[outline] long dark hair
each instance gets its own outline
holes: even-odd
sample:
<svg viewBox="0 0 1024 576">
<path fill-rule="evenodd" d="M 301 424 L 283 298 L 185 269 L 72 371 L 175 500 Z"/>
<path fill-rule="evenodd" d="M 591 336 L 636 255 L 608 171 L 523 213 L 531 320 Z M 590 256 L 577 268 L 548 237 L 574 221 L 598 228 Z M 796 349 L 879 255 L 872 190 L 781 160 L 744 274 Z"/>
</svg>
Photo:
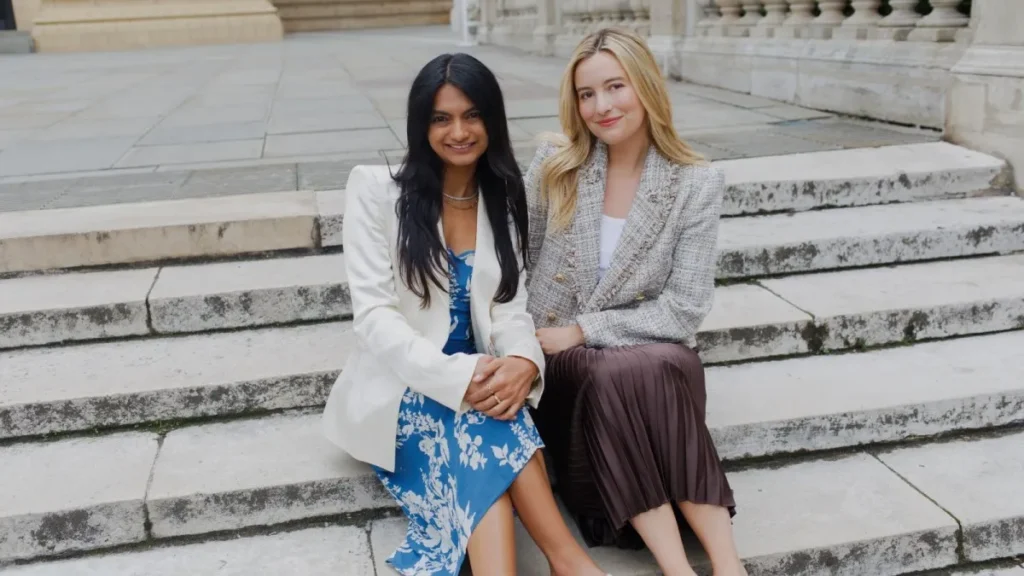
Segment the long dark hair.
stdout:
<svg viewBox="0 0 1024 576">
<path fill-rule="evenodd" d="M 393 178 L 402 191 L 395 207 L 399 223 L 397 248 L 401 276 L 410 290 L 420 298 L 423 308 L 430 305 L 429 282 L 447 291 L 447 257 L 437 224 L 441 217 L 444 164 L 429 144 L 428 133 L 435 110 L 435 95 L 444 85 L 451 85 L 462 91 L 478 110 L 488 135 L 488 148 L 476 164 L 475 177 L 483 197 L 501 272 L 501 279 L 494 298 L 501 303 L 511 301 L 517 293 L 521 271 L 509 224 L 514 224 L 520 251 L 524 259 L 528 253 L 528 221 L 526 197 L 522 174 L 514 156 L 508 130 L 503 96 L 496 76 L 481 62 L 469 54 L 441 54 L 424 66 L 412 84 L 408 101 L 407 126 L 408 150 L 401 166 Z"/>
</svg>

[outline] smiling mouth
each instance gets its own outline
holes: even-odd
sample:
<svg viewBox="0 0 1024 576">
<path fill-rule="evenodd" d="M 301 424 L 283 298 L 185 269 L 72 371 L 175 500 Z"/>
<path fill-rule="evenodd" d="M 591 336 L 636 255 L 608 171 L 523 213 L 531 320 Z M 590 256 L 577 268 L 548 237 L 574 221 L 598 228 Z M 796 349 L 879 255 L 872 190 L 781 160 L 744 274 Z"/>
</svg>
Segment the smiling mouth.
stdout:
<svg viewBox="0 0 1024 576">
<path fill-rule="evenodd" d="M 618 122 L 623 117 L 617 117 L 608 119 L 598 122 L 599 125 L 603 127 L 608 127 L 612 126 Z"/>
<path fill-rule="evenodd" d="M 447 144 L 447 147 L 455 151 L 460 152 L 464 152 L 469 150 L 475 146 L 475 142 L 465 144 L 457 145 L 451 144 Z"/>
</svg>

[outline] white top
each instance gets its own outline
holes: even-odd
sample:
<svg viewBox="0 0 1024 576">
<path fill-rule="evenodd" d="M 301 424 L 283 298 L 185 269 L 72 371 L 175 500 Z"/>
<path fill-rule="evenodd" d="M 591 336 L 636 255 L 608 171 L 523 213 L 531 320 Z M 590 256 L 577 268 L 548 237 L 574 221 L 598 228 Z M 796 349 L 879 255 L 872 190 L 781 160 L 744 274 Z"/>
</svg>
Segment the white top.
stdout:
<svg viewBox="0 0 1024 576">
<path fill-rule="evenodd" d="M 613 254 L 618 244 L 626 223 L 626 219 L 622 218 L 615 218 L 602 214 L 600 234 L 600 245 L 598 275 L 598 281 L 600 282 L 610 266 Z"/>
</svg>

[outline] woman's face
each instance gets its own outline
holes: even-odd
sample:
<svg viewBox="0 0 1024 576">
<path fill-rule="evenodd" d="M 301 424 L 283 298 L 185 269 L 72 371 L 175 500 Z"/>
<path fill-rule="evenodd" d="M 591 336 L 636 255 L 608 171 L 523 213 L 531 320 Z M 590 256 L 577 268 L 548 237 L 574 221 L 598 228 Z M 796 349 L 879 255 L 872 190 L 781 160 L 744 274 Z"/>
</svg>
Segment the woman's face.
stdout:
<svg viewBox="0 0 1024 576">
<path fill-rule="evenodd" d="M 474 105 L 462 91 L 451 85 L 446 84 L 435 95 L 434 110 L 428 133 L 428 140 L 433 150 L 447 166 L 469 166 L 475 164 L 488 148 L 488 135 L 481 115 Z"/>
<path fill-rule="evenodd" d="M 616 58 L 607 52 L 601 51 L 578 64 L 574 76 L 577 95 L 579 113 L 591 132 L 609 146 L 624 142 L 646 128 L 646 112 L 624 70 Z"/>
</svg>

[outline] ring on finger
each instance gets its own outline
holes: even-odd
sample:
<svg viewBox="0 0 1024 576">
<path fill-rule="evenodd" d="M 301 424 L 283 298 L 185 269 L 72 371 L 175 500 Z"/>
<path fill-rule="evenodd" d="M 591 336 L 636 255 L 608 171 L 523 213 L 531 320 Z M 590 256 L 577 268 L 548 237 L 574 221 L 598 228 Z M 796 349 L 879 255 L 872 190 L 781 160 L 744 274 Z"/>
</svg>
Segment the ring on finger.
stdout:
<svg viewBox="0 0 1024 576">
<path fill-rule="evenodd" d="M 496 402 L 496 406 L 498 406 L 502 404 L 502 400 L 498 397 L 496 393 L 494 394 L 492 394 L 492 396 L 495 400 Z"/>
</svg>

